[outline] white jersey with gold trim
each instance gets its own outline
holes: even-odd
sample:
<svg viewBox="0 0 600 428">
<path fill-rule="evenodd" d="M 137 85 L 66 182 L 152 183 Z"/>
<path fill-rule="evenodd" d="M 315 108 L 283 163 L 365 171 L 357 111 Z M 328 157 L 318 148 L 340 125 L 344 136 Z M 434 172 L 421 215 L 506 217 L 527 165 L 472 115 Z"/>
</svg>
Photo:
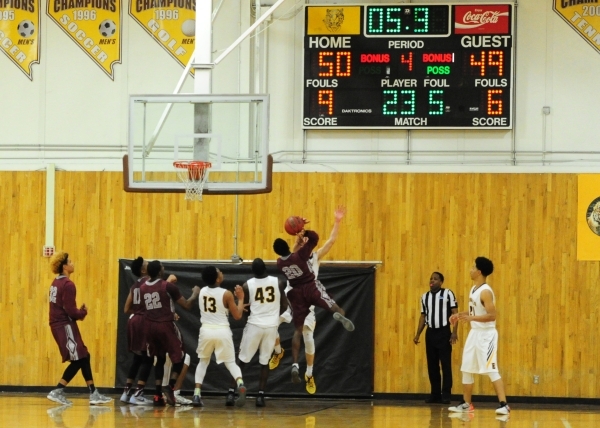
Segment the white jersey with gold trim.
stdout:
<svg viewBox="0 0 600 428">
<path fill-rule="evenodd" d="M 495 306 L 495 296 L 491 287 L 486 283 L 485 283 L 478 287 L 473 286 L 469 294 L 469 315 L 476 316 L 487 315 L 488 313 L 481 301 L 481 293 L 485 290 L 489 290 L 492 294 L 492 300 Z M 471 328 L 476 329 L 485 329 L 496 328 L 496 320 L 487 322 L 470 321 Z"/>
<path fill-rule="evenodd" d="M 281 298 L 278 278 L 273 276 L 268 276 L 265 278 L 252 278 L 247 281 L 250 307 L 250 315 L 248 319 L 248 323 L 261 327 L 277 327 L 279 323 L 280 301 Z"/>
<path fill-rule="evenodd" d="M 201 289 L 199 296 L 199 305 L 202 325 L 226 326 L 229 327 L 228 315 L 229 311 L 225 306 L 223 302 L 223 297 L 227 290 L 220 287 L 213 287 L 206 286 Z"/>
</svg>

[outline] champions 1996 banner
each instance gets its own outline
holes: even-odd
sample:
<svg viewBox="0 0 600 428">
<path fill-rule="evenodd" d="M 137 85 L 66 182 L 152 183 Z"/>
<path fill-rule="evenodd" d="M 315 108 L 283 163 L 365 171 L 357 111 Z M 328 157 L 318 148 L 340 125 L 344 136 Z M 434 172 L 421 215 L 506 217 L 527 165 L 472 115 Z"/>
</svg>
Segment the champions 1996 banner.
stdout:
<svg viewBox="0 0 600 428">
<path fill-rule="evenodd" d="M 132 18 L 181 65 L 185 67 L 193 54 L 195 45 L 195 20 L 196 0 L 129 0 L 129 13 Z M 193 75 L 193 69 L 189 72 Z"/>
<path fill-rule="evenodd" d="M 80 47 L 98 67 L 114 81 L 114 65 L 121 62 L 122 19 L 121 8 L 121 0 L 47 0 L 47 15 L 66 33 L 68 37 Z"/>
<path fill-rule="evenodd" d="M 0 0 L 0 48 L 5 55 L 32 81 L 32 64 L 39 64 L 40 52 L 40 41 L 39 37 L 40 21 L 40 0 Z"/>
</svg>

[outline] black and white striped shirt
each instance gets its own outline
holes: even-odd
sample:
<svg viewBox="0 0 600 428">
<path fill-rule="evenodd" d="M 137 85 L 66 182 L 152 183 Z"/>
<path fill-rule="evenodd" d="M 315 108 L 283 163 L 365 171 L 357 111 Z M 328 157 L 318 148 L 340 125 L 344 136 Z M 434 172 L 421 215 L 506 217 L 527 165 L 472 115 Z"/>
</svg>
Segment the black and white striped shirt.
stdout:
<svg viewBox="0 0 600 428">
<path fill-rule="evenodd" d="M 451 315 L 451 309 L 458 307 L 454 293 L 448 289 L 441 288 L 438 292 L 434 293 L 430 291 L 424 293 L 421 299 L 421 313 L 425 315 L 425 320 L 428 328 L 439 328 L 446 327 L 449 323 L 449 318 Z"/>
</svg>

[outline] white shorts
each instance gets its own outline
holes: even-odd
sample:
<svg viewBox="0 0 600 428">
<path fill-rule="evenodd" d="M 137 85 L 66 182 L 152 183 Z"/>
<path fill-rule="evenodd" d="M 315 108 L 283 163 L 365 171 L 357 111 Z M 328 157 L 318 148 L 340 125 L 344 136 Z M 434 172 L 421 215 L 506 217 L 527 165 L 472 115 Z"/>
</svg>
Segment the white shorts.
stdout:
<svg viewBox="0 0 600 428">
<path fill-rule="evenodd" d="M 498 333 L 494 327 L 489 329 L 471 329 L 468 335 L 463 351 L 461 370 L 463 372 L 478 374 L 494 373 L 498 372 L 497 356 L 498 344 Z"/>
<path fill-rule="evenodd" d="M 314 332 L 316 325 L 316 321 L 315 310 L 314 306 L 310 306 L 310 311 L 306 318 L 305 317 L 304 326 Z M 290 323 L 293 319 L 291 310 L 288 306 L 288 309 L 284 313 L 280 315 L 279 322 L 280 324 L 285 322 L 286 323 Z"/>
<path fill-rule="evenodd" d="M 197 352 L 199 358 L 210 358 L 213 352 L 215 354 L 217 365 L 226 362 L 235 362 L 235 353 L 231 330 L 229 327 L 221 328 L 212 328 L 200 327 L 199 338 Z"/>
<path fill-rule="evenodd" d="M 248 364 L 258 350 L 259 350 L 259 363 L 262 365 L 267 365 L 268 363 L 274 348 L 277 335 L 277 327 L 261 327 L 247 323 L 244 329 L 242 340 L 240 345 L 239 360 Z"/>
</svg>

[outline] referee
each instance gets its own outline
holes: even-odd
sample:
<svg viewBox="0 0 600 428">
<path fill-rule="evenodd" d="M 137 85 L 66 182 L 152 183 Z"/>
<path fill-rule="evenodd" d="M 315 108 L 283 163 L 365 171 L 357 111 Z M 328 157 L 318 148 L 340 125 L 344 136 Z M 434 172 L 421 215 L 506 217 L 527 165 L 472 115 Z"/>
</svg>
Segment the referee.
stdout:
<svg viewBox="0 0 600 428">
<path fill-rule="evenodd" d="M 431 396 L 424 401 L 428 403 L 439 403 L 450 404 L 452 381 L 451 359 L 452 345 L 456 343 L 458 323 L 454 325 L 452 333 L 449 320 L 450 316 L 458 312 L 458 307 L 454 293 L 450 290 L 442 288 L 444 277 L 442 273 L 433 272 L 430 278 L 430 290 L 421 296 L 421 314 L 417 332 L 413 340 L 415 344 L 419 344 L 419 338 L 426 324 L 428 328 L 425 337 L 428 372 L 431 388 Z M 440 363 L 442 369 L 443 379 L 440 375 Z"/>
</svg>

